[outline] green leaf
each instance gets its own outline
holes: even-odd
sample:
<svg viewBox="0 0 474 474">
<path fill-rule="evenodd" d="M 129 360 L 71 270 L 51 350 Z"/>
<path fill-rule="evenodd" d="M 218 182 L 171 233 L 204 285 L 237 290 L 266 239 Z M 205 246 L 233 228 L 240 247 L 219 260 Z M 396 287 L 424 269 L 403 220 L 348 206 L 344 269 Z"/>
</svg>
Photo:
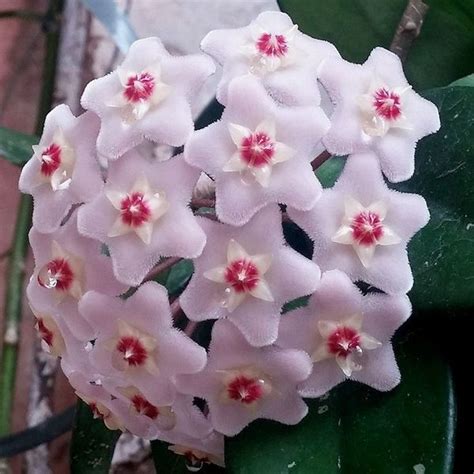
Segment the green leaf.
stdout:
<svg viewBox="0 0 474 474">
<path fill-rule="evenodd" d="M 35 136 L 29 135 L 2 127 L 0 127 L 0 157 L 2 157 L 16 165 L 22 166 L 30 159 L 33 153 L 32 146 L 38 143 L 39 139 Z"/>
<path fill-rule="evenodd" d="M 400 190 L 413 192 L 423 195 L 427 201 L 431 216 L 430 222 L 422 231 L 418 233 L 409 245 L 409 253 L 415 281 L 410 297 L 415 309 L 431 318 L 435 312 L 444 314 L 471 312 L 474 305 L 474 209 L 474 163 L 473 159 L 474 113 L 472 106 L 474 99 L 474 89 L 470 87 L 447 87 L 430 91 L 424 95 L 439 107 L 442 127 L 438 133 L 425 138 L 418 144 L 416 155 L 416 170 L 412 179 L 397 186 Z"/>
<path fill-rule="evenodd" d="M 457 80 L 450 84 L 450 86 L 461 86 L 474 87 L 474 74 L 470 74 L 470 75 Z"/>
<path fill-rule="evenodd" d="M 364 62 L 373 47 L 380 46 L 388 48 L 407 3 L 407 0 L 333 0 L 329 1 L 309 0 L 278 0 L 281 9 L 289 14 L 302 31 L 318 39 L 324 39 L 334 43 L 343 57 L 352 62 Z M 419 36 L 411 47 L 405 66 L 407 77 L 416 90 L 445 85 L 472 72 L 472 51 L 474 47 L 474 0 L 426 0 L 430 7 L 426 16 Z"/>
<path fill-rule="evenodd" d="M 112 431 L 107 428 L 101 420 L 94 418 L 90 409 L 84 402 L 78 401 L 71 444 L 70 465 L 72 474 L 108 474 L 110 469 L 111 462 L 115 446 L 121 433 L 120 431 Z"/>
<path fill-rule="evenodd" d="M 303 296 L 290 301 L 283 306 L 281 312 L 283 314 L 296 309 L 307 306 L 308 300 L 309 300 L 309 296 Z"/>
<path fill-rule="evenodd" d="M 399 344 L 397 354 L 402 374 L 402 383 L 390 393 L 380 393 L 356 383 L 346 383 L 331 391 L 328 396 L 311 401 L 309 415 L 299 424 L 291 427 L 268 421 L 260 421 L 252 424 L 236 437 L 227 439 L 226 452 L 226 462 L 230 474 L 251 474 L 265 472 L 276 474 L 338 474 L 342 473 L 387 474 L 405 474 L 414 472 L 414 466 L 423 465 L 429 474 L 447 474 L 452 472 L 452 461 L 455 415 L 452 381 L 448 367 L 434 347 L 427 342 L 425 334 L 411 334 Z"/>
<path fill-rule="evenodd" d="M 192 260 L 182 260 L 171 268 L 167 276 L 165 284 L 163 283 L 166 287 L 170 295 L 175 295 L 182 291 L 190 279 L 194 270 L 194 268 Z"/>
<path fill-rule="evenodd" d="M 324 188 L 328 188 L 332 187 L 342 171 L 344 167 L 345 161 L 345 157 L 341 157 L 333 156 L 325 162 L 317 169 L 315 174 L 321 183 Z"/>
<path fill-rule="evenodd" d="M 117 46 L 123 54 L 127 53 L 130 46 L 134 41 L 138 39 L 137 36 L 129 22 L 128 17 L 118 6 L 115 1 L 93 0 L 81 0 L 85 7 L 102 23 L 109 33 Z"/>
</svg>

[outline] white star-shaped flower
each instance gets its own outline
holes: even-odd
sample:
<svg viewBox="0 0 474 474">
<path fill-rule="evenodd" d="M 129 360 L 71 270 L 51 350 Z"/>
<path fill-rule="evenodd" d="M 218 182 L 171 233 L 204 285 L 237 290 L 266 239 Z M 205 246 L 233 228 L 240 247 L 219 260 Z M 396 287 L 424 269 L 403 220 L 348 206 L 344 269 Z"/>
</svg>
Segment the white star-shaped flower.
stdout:
<svg viewBox="0 0 474 474">
<path fill-rule="evenodd" d="M 268 187 L 271 176 L 272 166 L 290 159 L 295 155 L 295 150 L 281 142 L 276 141 L 276 126 L 274 120 L 269 119 L 263 121 L 257 126 L 253 132 L 249 128 L 233 123 L 228 123 L 228 129 L 232 139 L 237 148 L 237 150 L 225 165 L 222 171 L 231 172 L 240 172 L 244 181 L 248 181 L 247 176 L 248 174 L 252 177 L 263 187 Z"/>
<path fill-rule="evenodd" d="M 59 127 L 54 133 L 52 140 L 47 146 L 33 145 L 34 157 L 40 161 L 40 168 L 38 174 L 38 183 L 50 183 L 51 187 L 53 191 L 64 190 L 70 187 L 75 161 L 75 154 L 71 145 L 67 140 L 62 130 Z"/>
<path fill-rule="evenodd" d="M 161 103 L 170 94 L 170 87 L 160 80 L 161 74 L 161 67 L 160 62 L 156 62 L 140 71 L 135 71 L 119 66 L 117 70 L 118 77 L 123 89 L 106 104 L 110 107 L 117 107 L 121 109 L 122 119 L 127 123 L 142 119 L 147 112 Z"/>
<path fill-rule="evenodd" d="M 249 63 L 249 70 L 253 73 L 263 75 L 269 72 L 273 72 L 280 68 L 290 65 L 297 59 L 298 51 L 294 44 L 295 33 L 298 31 L 298 25 L 286 25 L 277 31 L 268 21 L 261 17 L 249 26 L 251 38 L 242 47 L 241 52 L 247 59 Z"/>
<path fill-rule="evenodd" d="M 226 296 L 223 304 L 229 312 L 233 312 L 245 299 L 249 295 L 262 300 L 272 302 L 274 299 L 270 289 L 263 276 L 267 272 L 271 265 L 272 261 L 272 256 L 268 254 L 262 254 L 250 256 L 240 244 L 233 239 L 230 239 L 227 250 L 227 264 L 224 266 L 219 266 L 204 272 L 204 277 L 212 281 L 227 285 L 225 290 Z"/>
<path fill-rule="evenodd" d="M 404 94 L 411 89 L 410 85 L 403 85 L 396 87 L 391 87 L 379 78 L 374 78 L 371 82 L 368 91 L 357 98 L 361 116 L 361 124 L 363 132 L 369 136 L 374 137 L 382 137 L 392 128 L 396 128 L 410 130 L 412 127 L 405 114 L 404 99 Z"/>
<path fill-rule="evenodd" d="M 437 131 L 440 127 L 439 114 L 436 106 L 416 93 L 408 83 L 399 57 L 392 52 L 382 48 L 375 48 L 363 64 L 354 64 L 333 56 L 324 61 L 319 70 L 319 78 L 334 104 L 331 127 L 323 139 L 323 144 L 331 154 L 342 155 L 372 151 L 377 155 L 381 169 L 390 182 L 403 182 L 413 175 L 416 143 L 423 137 Z"/>
<path fill-rule="evenodd" d="M 287 14 L 275 11 L 267 11 L 262 13 L 248 25 L 240 28 L 215 30 L 208 33 L 201 43 L 201 49 L 215 59 L 223 68 L 221 79 L 217 87 L 216 99 L 223 104 L 227 104 L 229 84 L 236 78 L 251 75 L 261 82 L 270 95 L 279 102 L 288 105 L 320 105 L 321 98 L 317 80 L 319 67 L 326 58 L 339 55 L 335 47 L 327 42 L 314 39 L 302 33 Z"/>
<path fill-rule="evenodd" d="M 137 329 L 121 319 L 117 320 L 116 333 L 113 337 L 104 342 L 104 348 L 112 353 L 111 361 L 114 368 L 124 372 L 132 370 L 137 371 L 141 369 L 152 375 L 159 375 L 159 370 L 155 361 L 157 346 L 157 340 L 150 335 Z"/>
<path fill-rule="evenodd" d="M 339 322 L 327 320 L 318 320 L 317 328 L 324 342 L 312 353 L 312 361 L 317 362 L 334 357 L 338 365 L 346 376 L 350 377 L 353 371 L 360 371 L 363 367 L 355 358 L 360 357 L 364 350 L 372 350 L 382 346 L 381 342 L 366 333 L 361 331 L 363 316 L 359 313 Z"/>
<path fill-rule="evenodd" d="M 365 207 L 351 196 L 346 196 L 344 202 L 345 213 L 341 225 L 332 238 L 332 242 L 348 245 L 352 245 L 365 269 L 369 267 L 377 245 L 393 245 L 401 242 L 400 237 L 391 229 L 383 223 L 387 213 L 388 208 L 384 201 L 377 201 Z"/>
<path fill-rule="evenodd" d="M 134 231 L 140 239 L 146 244 L 150 244 L 154 225 L 167 211 L 169 206 L 163 192 L 159 192 L 152 190 L 146 177 L 143 176 L 139 178 L 128 192 L 118 191 L 111 189 L 106 189 L 105 194 L 114 207 L 119 211 L 119 215 L 108 233 L 108 237 L 114 237 L 123 235 Z"/>
<path fill-rule="evenodd" d="M 84 292 L 84 264 L 82 259 L 64 250 L 58 242 L 53 240 L 51 246 L 51 257 L 49 261 L 39 269 L 37 276 L 37 280 L 40 286 L 54 291 L 55 301 L 60 302 L 68 295 L 77 300 L 81 298 Z"/>
</svg>

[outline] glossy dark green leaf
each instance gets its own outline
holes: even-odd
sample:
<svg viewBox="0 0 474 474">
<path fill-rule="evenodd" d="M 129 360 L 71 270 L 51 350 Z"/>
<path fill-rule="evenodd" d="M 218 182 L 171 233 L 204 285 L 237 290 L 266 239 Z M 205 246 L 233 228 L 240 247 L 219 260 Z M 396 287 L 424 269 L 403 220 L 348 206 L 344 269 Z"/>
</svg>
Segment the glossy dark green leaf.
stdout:
<svg viewBox="0 0 474 474">
<path fill-rule="evenodd" d="M 470 87 L 448 87 L 430 91 L 424 95 L 439 107 L 442 127 L 439 132 L 420 141 L 416 153 L 416 170 L 413 178 L 396 187 L 401 190 L 414 192 L 423 195 L 427 201 L 431 215 L 430 223 L 412 240 L 409 246 L 409 253 L 415 281 L 410 297 L 417 312 L 423 312 L 430 318 L 435 312 L 444 314 L 470 312 L 474 305 L 474 201 L 474 172 L 473 149 L 474 123 L 474 89 Z"/>
<path fill-rule="evenodd" d="M 298 298 L 291 301 L 285 304 L 282 308 L 282 309 L 281 313 L 284 314 L 290 311 L 292 311 L 299 308 L 304 307 L 307 305 L 309 298 L 308 296 L 304 296 L 299 298 Z"/>
<path fill-rule="evenodd" d="M 402 373 L 402 384 L 389 393 L 380 393 L 355 383 L 346 383 L 335 389 L 327 396 L 310 402 L 310 413 L 299 425 L 291 427 L 268 421 L 260 421 L 253 424 L 236 437 L 228 440 L 226 447 L 226 460 L 229 474 L 240 474 L 268 473 L 277 474 L 352 474 L 356 473 L 373 474 L 403 474 L 419 472 L 434 474 L 447 474 L 452 472 L 452 459 L 455 416 L 452 382 L 447 364 L 441 359 L 436 348 L 427 343 L 425 334 L 411 335 L 399 342 L 397 354 Z"/>
<path fill-rule="evenodd" d="M 94 418 L 90 409 L 86 404 L 81 401 L 77 403 L 77 409 L 73 429 L 73 434 L 71 443 L 70 466 L 72 474 L 108 474 L 109 472 L 114 449 L 121 432 L 109 430 L 101 420 Z"/>
<path fill-rule="evenodd" d="M 24 134 L 16 131 L 1 127 L 0 128 L 0 157 L 4 158 L 13 164 L 21 166 L 25 164 L 31 157 L 33 153 L 31 146 L 37 144 L 39 140 L 36 136 Z"/>
<path fill-rule="evenodd" d="M 329 159 L 320 166 L 316 171 L 316 175 L 324 188 L 329 188 L 333 186 L 338 177 L 342 171 L 344 167 L 345 161 L 345 157 L 338 157 L 334 156 Z"/>
<path fill-rule="evenodd" d="M 329 1 L 311 0 L 279 0 L 280 8 L 289 14 L 302 31 L 316 38 L 325 39 L 334 43 L 344 58 L 353 62 L 363 62 L 374 47 L 381 46 L 388 48 L 406 5 L 407 0 L 333 0 Z M 430 6 L 420 34 L 410 50 L 406 64 L 406 73 L 409 80 L 416 89 L 423 89 L 445 85 L 472 72 L 472 52 L 474 48 L 474 0 L 425 0 Z"/>
<path fill-rule="evenodd" d="M 461 86 L 474 87 L 474 74 L 470 74 L 470 75 L 459 79 L 450 84 L 450 86 Z"/>
<path fill-rule="evenodd" d="M 194 270 L 192 260 L 182 260 L 171 268 L 167 276 L 165 283 L 163 283 L 167 288 L 170 295 L 175 295 L 182 291 L 190 279 Z"/>
<path fill-rule="evenodd" d="M 126 14 L 119 8 L 116 2 L 107 0 L 81 0 L 84 5 L 105 27 L 122 53 L 126 54 L 131 44 L 138 38 L 131 25 Z"/>
<path fill-rule="evenodd" d="M 168 449 L 169 444 L 161 441 L 152 441 L 151 444 L 152 453 L 155 466 L 157 473 L 162 474 L 189 474 L 190 470 L 186 466 L 186 461 L 184 457 L 175 454 Z M 225 471 L 217 466 L 205 464 L 199 472 L 201 474 L 224 474 Z"/>
</svg>

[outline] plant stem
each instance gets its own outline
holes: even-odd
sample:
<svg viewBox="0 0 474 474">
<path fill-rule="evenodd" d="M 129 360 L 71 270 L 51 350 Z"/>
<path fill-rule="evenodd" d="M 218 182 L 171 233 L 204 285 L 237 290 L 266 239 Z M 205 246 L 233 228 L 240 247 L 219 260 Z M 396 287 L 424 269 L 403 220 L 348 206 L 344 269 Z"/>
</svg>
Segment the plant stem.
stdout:
<svg viewBox="0 0 474 474">
<path fill-rule="evenodd" d="M 153 268 L 148 274 L 143 281 L 145 282 L 148 281 L 152 280 L 158 276 L 161 273 L 167 270 L 182 260 L 184 260 L 180 257 L 170 257 L 164 259 Z"/>
<path fill-rule="evenodd" d="M 422 1 L 424 0 L 409 0 L 406 8 L 399 23 L 390 47 L 390 50 L 399 56 L 402 62 L 406 59 L 409 49 L 414 41 L 420 33 L 424 18 L 429 8 L 429 6 Z"/>
<path fill-rule="evenodd" d="M 19 324 L 21 317 L 21 313 L 24 272 L 24 261 L 28 244 L 28 231 L 30 227 L 32 204 L 30 196 L 23 195 L 20 200 L 9 266 L 5 310 L 5 326 L 3 344 L 3 352 L 0 367 L 1 380 L 0 385 L 0 436 L 9 433 L 11 410 L 14 392 L 19 332 Z"/>
<path fill-rule="evenodd" d="M 215 199 L 205 198 L 193 198 L 191 202 L 191 207 L 194 209 L 198 209 L 204 207 L 211 208 L 215 207 Z"/>
<path fill-rule="evenodd" d="M 10 430 L 18 352 L 19 326 L 21 318 L 24 276 L 24 264 L 28 246 L 28 234 L 31 224 L 32 202 L 31 197 L 27 195 L 22 195 L 20 201 L 12 244 L 9 265 L 5 310 L 5 325 L 3 349 L 0 360 L 0 435 L 7 434 Z M 49 8 L 43 19 L 43 27 L 46 34 L 46 52 L 44 60 L 43 80 L 36 127 L 36 134 L 41 134 L 45 118 L 51 106 L 53 98 L 57 54 L 59 42 L 59 15 L 62 10 L 63 0 L 50 0 Z"/>
<path fill-rule="evenodd" d="M 311 163 L 313 170 L 315 170 L 319 168 L 324 163 L 333 156 L 326 150 L 323 151 L 323 152 L 313 159 Z"/>
</svg>

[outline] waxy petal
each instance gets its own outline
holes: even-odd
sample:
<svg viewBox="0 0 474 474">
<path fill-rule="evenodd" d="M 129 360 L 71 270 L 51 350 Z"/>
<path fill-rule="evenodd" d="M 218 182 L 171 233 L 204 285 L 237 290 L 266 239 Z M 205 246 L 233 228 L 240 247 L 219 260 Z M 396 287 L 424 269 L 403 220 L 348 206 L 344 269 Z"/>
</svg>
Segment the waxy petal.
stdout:
<svg viewBox="0 0 474 474">
<path fill-rule="evenodd" d="M 291 312 L 282 317 L 279 334 L 276 344 L 281 347 L 300 349 L 310 354 L 314 364 L 312 374 L 299 387 L 300 394 L 307 397 L 319 397 L 348 377 L 365 383 L 379 390 L 389 390 L 399 382 L 399 375 L 390 342 L 394 332 L 410 316 L 411 308 L 407 296 L 391 296 L 380 293 L 369 293 L 365 297 L 343 272 L 336 269 L 323 274 L 320 285 L 305 307 Z M 351 350 L 345 358 L 343 352 L 335 352 L 329 341 L 336 334 L 342 334 L 343 327 L 350 328 L 358 334 L 358 347 Z"/>
<path fill-rule="evenodd" d="M 312 262 L 284 244 L 281 225 L 281 215 L 277 206 L 268 206 L 261 211 L 247 224 L 241 227 L 236 227 L 214 222 L 204 218 L 200 219 L 200 224 L 206 233 L 208 242 L 201 256 L 194 260 L 195 270 L 194 275 L 180 298 L 181 305 L 188 318 L 192 320 L 216 319 L 227 318 L 237 326 L 252 345 L 260 346 L 273 343 L 276 338 L 280 311 L 283 304 L 298 297 L 312 293 L 317 287 L 320 274 L 318 267 Z M 224 269 L 229 260 L 242 257 L 251 259 L 256 256 L 255 263 L 259 272 L 257 284 L 248 292 L 236 292 L 228 282 L 220 283 L 216 280 L 225 280 Z M 232 251 L 227 255 L 229 247 Z"/>
<path fill-rule="evenodd" d="M 368 153 L 350 156 L 341 175 L 333 188 L 324 190 L 323 195 L 312 210 L 305 213 L 288 209 L 289 217 L 306 232 L 315 243 L 313 258 L 323 270 L 339 269 L 347 273 L 353 281 L 364 281 L 390 294 L 405 293 L 411 288 L 413 280 L 406 250 L 407 242 L 428 222 L 429 214 L 425 201 L 421 196 L 389 190 L 385 183 L 377 162 L 377 158 L 373 154 Z M 382 231 L 381 245 L 350 244 L 350 234 L 345 210 L 348 195 L 366 207 L 383 200 L 385 204 L 382 210 L 386 213 L 381 225 L 388 230 L 384 239 Z"/>
<path fill-rule="evenodd" d="M 440 127 L 438 110 L 435 105 L 415 93 L 407 83 L 400 60 L 395 54 L 382 48 L 375 48 L 365 63 L 361 65 L 352 64 L 336 57 L 331 57 L 323 63 L 320 74 L 320 79 L 335 104 L 335 109 L 331 119 L 331 128 L 323 140 L 330 153 L 341 155 L 352 153 L 365 152 L 371 150 L 377 153 L 382 171 L 391 182 L 400 182 L 410 178 L 414 170 L 414 153 L 417 141 L 427 135 L 436 132 Z M 377 93 L 374 91 L 382 91 L 382 97 L 394 97 L 387 94 L 394 94 L 399 102 L 398 118 L 379 116 L 375 108 Z M 363 116 L 373 116 L 366 127 Z M 352 77 L 348 82 L 346 77 Z"/>
</svg>

